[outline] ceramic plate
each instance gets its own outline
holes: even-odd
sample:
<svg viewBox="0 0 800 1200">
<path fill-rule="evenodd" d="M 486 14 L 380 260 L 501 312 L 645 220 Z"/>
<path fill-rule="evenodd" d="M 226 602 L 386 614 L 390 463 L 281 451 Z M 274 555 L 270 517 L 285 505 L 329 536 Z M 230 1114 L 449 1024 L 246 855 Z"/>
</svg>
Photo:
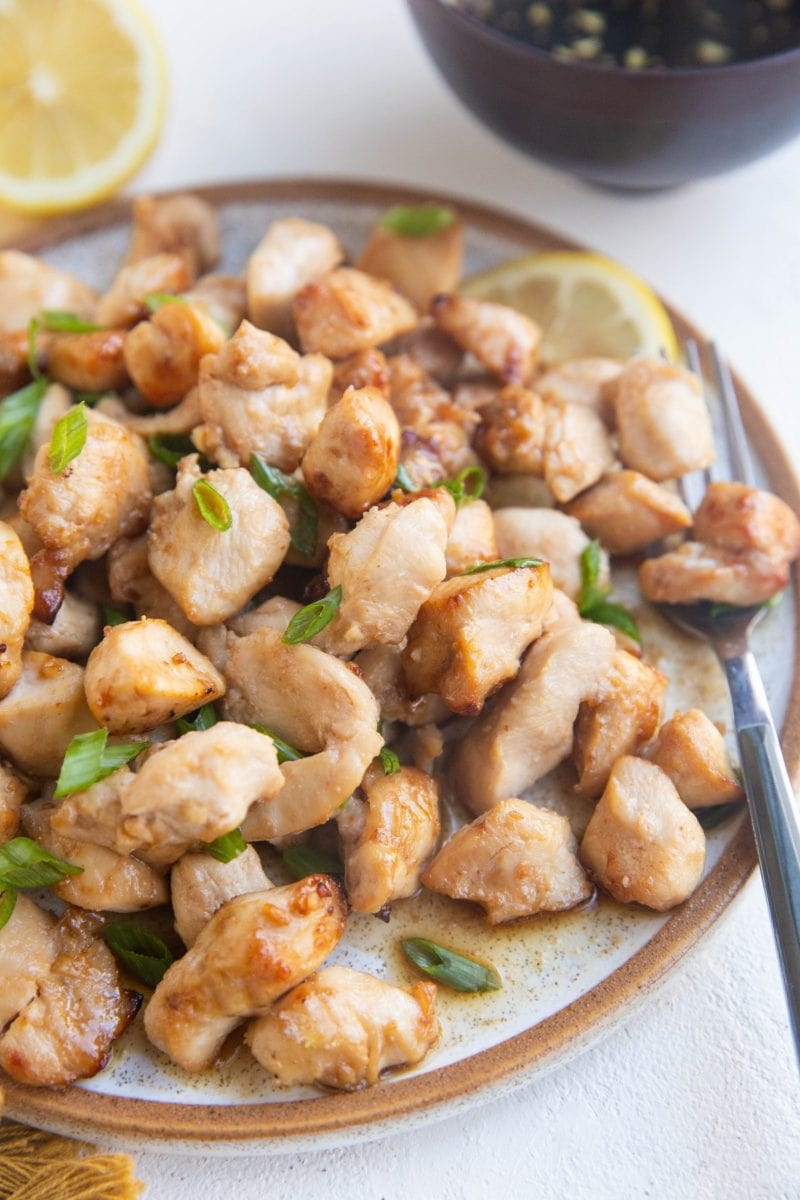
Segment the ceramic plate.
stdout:
<svg viewBox="0 0 800 1200">
<path fill-rule="evenodd" d="M 280 1090 L 241 1046 L 212 1071 L 195 1078 L 176 1068 L 144 1042 L 140 1018 L 115 1047 L 109 1065 L 94 1079 L 67 1090 L 37 1090 L 13 1084 L 6 1087 L 9 1114 L 50 1130 L 100 1138 L 107 1144 L 226 1153 L 251 1153 L 324 1148 L 443 1117 L 510 1088 L 570 1058 L 633 1010 L 717 921 L 756 865 L 749 822 L 736 817 L 710 834 L 706 878 L 691 899 L 669 916 L 602 901 L 576 913 L 530 920 L 493 930 L 468 906 L 428 894 L 396 905 L 389 923 L 353 913 L 343 944 L 333 958 L 402 984 L 415 977 L 397 948 L 401 936 L 424 935 L 492 962 L 504 978 L 501 992 L 467 997 L 440 989 L 441 1043 L 418 1070 L 395 1075 L 374 1088 L 351 1094 L 321 1094 L 310 1089 Z M 391 204 L 432 198 L 398 187 L 299 180 L 225 186 L 200 190 L 221 212 L 224 254 L 221 270 L 239 272 L 271 219 L 296 214 L 331 225 L 351 253 L 356 253 L 375 217 Z M 119 204 L 54 223 L 20 244 L 102 289 L 109 283 L 127 240 L 127 205 Z M 722 673 L 707 648 L 676 633 L 654 612 L 641 605 L 640 616 L 648 658 L 671 676 L 668 709 L 696 704 L 717 721 L 731 725 Z M 793 774 L 799 758 L 800 699 L 795 669 L 796 592 L 792 590 L 759 631 L 756 646 Z M 573 248 L 571 243 L 536 225 L 452 198 L 465 221 L 468 275 L 533 250 Z M 786 456 L 751 396 L 741 387 L 745 424 L 770 486 L 798 510 L 800 495 Z M 589 815 L 572 798 L 569 768 L 562 768 L 536 787 L 536 796 L 568 811 L 579 835 Z M 637 600 L 625 571 L 615 571 L 617 590 Z M 699 335 L 680 315 L 670 310 L 679 336 Z M 268 873 L 281 883 L 273 860 Z"/>
</svg>

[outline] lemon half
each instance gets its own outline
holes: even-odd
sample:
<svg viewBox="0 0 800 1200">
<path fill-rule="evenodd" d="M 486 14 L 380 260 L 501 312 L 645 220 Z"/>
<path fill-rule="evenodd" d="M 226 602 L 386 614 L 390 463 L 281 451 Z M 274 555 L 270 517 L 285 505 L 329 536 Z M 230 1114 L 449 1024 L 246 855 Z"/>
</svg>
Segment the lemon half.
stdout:
<svg viewBox="0 0 800 1200">
<path fill-rule="evenodd" d="M 537 322 L 543 330 L 541 353 L 544 362 L 550 364 L 587 356 L 598 356 L 625 359 L 638 352 L 665 353 L 670 360 L 677 357 L 678 349 L 674 330 L 664 306 L 650 288 L 633 273 L 615 261 L 596 253 L 560 251 L 522 257 L 467 280 L 461 287 L 461 293 L 480 299 L 506 304 L 517 309 Z"/>
<path fill-rule="evenodd" d="M 42 214 L 84 207 L 108 196 L 139 167 L 154 146 L 163 121 L 166 92 L 166 64 L 160 40 L 147 14 L 135 0 L 0 0 L 0 202 L 18 210 Z"/>
</svg>

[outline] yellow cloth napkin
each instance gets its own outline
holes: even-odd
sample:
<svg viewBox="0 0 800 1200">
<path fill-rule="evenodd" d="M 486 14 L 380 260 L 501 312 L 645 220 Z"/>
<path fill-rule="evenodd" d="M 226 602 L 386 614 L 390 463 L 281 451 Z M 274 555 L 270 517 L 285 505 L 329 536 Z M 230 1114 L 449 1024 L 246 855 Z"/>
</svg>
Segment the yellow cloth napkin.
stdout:
<svg viewBox="0 0 800 1200">
<path fill-rule="evenodd" d="M 134 1161 L 126 1154 L 100 1154 L 92 1152 L 95 1148 L 69 1139 L 32 1129 L 5 1119 L 0 1126 L 0 1200 L 136 1200 L 145 1188 L 133 1175 Z"/>
</svg>

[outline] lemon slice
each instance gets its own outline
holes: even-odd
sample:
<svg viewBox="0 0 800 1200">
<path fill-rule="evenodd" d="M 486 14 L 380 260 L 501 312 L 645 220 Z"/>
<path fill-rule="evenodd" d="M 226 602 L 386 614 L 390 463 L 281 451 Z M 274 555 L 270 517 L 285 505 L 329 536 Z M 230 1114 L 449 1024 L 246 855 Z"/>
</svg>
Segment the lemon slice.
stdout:
<svg viewBox="0 0 800 1200">
<path fill-rule="evenodd" d="M 461 293 L 480 299 L 506 304 L 517 309 L 537 322 L 543 330 L 541 353 L 544 362 L 550 364 L 587 356 L 599 356 L 626 359 L 636 352 L 663 352 L 672 360 L 678 353 L 676 338 L 667 312 L 653 291 L 638 277 L 615 261 L 595 253 L 562 251 L 525 256 L 467 280 L 461 287 Z"/>
<path fill-rule="evenodd" d="M 20 211 L 46 213 L 84 207 L 109 195 L 140 166 L 155 144 L 163 119 L 166 90 L 166 66 L 161 44 L 151 21 L 135 0 L 0 0 L 0 201 Z"/>
</svg>

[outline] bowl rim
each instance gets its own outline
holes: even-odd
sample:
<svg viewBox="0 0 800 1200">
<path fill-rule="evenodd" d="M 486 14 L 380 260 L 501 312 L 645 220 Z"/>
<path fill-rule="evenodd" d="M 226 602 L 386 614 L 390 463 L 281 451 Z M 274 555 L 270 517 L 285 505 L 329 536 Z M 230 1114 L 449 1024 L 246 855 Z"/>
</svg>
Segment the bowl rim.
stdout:
<svg viewBox="0 0 800 1200">
<path fill-rule="evenodd" d="M 529 59 L 561 68 L 576 69 L 585 73 L 587 77 L 623 79 L 650 80 L 655 83 L 673 79 L 683 81 L 721 77 L 727 79 L 757 72 L 768 65 L 778 65 L 800 59 L 800 40 L 797 46 L 777 53 L 723 64 L 691 67 L 656 67 L 638 71 L 622 66 L 608 66 L 582 60 L 562 59 L 550 52 L 522 41 L 512 34 L 488 25 L 478 17 L 458 7 L 450 0 L 405 0 L 411 10 L 424 7 L 440 9 L 450 14 L 450 19 L 463 23 L 473 34 L 491 44 L 512 51 L 524 59 Z"/>
</svg>

